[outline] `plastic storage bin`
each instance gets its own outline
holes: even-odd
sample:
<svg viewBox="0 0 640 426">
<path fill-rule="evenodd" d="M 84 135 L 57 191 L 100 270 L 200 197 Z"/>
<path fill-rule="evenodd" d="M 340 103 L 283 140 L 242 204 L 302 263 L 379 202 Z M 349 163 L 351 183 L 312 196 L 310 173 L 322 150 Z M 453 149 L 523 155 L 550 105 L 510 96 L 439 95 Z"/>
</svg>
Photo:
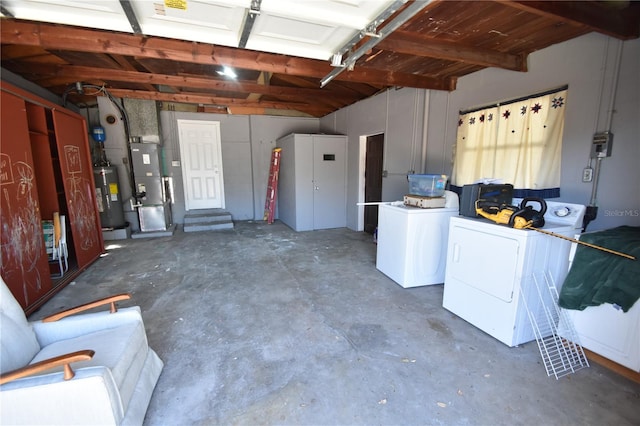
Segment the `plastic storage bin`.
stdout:
<svg viewBox="0 0 640 426">
<path fill-rule="evenodd" d="M 439 197 L 445 195 L 445 187 L 447 180 L 447 175 L 423 174 L 414 174 L 412 175 L 408 175 L 409 185 L 409 194 L 430 197 Z"/>
</svg>

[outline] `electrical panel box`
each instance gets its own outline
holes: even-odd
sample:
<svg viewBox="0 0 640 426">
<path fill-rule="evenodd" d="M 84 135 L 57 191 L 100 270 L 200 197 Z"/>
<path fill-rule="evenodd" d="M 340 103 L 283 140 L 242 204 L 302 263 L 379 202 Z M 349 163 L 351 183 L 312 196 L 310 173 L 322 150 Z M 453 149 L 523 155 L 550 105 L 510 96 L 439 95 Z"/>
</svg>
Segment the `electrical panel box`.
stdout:
<svg viewBox="0 0 640 426">
<path fill-rule="evenodd" d="M 603 132 L 594 134 L 591 150 L 591 158 L 602 158 L 611 156 L 611 149 L 613 134 L 609 132 Z"/>
</svg>

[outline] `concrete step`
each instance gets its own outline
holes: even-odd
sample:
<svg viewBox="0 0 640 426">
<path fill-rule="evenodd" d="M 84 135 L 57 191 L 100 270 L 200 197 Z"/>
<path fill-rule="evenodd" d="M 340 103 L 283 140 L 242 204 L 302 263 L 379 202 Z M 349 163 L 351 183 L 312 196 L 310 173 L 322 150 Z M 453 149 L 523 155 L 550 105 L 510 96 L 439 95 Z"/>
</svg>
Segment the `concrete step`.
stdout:
<svg viewBox="0 0 640 426">
<path fill-rule="evenodd" d="M 234 227 L 231 214 L 227 211 L 222 209 L 205 209 L 201 210 L 192 210 L 186 213 L 184 219 L 184 224 L 183 228 L 184 232 L 192 232 L 207 231 L 231 229 Z"/>
<path fill-rule="evenodd" d="M 208 210 L 193 210 L 186 213 L 184 217 L 184 224 L 190 223 L 191 224 L 209 222 L 224 222 L 232 220 L 232 216 L 228 211 L 221 209 L 212 209 Z"/>
<path fill-rule="evenodd" d="M 226 221 L 213 221 L 193 223 L 185 223 L 183 227 L 183 232 L 192 232 L 209 231 L 220 230 L 233 229 L 234 227 L 233 222 L 230 220 Z"/>
</svg>

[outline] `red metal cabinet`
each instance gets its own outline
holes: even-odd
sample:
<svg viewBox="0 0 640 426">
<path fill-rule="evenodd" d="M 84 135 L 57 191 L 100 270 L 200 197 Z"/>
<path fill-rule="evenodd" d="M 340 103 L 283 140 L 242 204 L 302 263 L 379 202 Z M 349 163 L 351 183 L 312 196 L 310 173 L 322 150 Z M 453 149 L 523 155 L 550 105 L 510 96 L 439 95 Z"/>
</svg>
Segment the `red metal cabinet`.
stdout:
<svg viewBox="0 0 640 426">
<path fill-rule="evenodd" d="M 38 191 L 30 145 L 29 131 L 24 100 L 12 94 L 3 92 L 1 96 L 0 147 L 0 212 L 2 255 L 1 274 L 18 301 L 25 308 L 33 304 L 53 287 L 51 281 L 42 227 Z"/>
<path fill-rule="evenodd" d="M 68 220 L 71 230 L 78 267 L 83 268 L 95 260 L 103 252 L 103 245 L 100 224 L 96 204 L 92 165 L 88 149 L 87 130 L 84 121 L 59 110 L 53 110 L 53 117 L 59 162 L 67 207 Z"/>
<path fill-rule="evenodd" d="M 86 124 L 81 116 L 2 81 L 0 160 L 2 167 L 0 177 L 2 261 L 1 268 L 2 277 L 28 314 L 35 310 L 100 256 L 103 251 L 103 242 L 97 206 Z M 50 264 L 45 247 L 42 220 L 52 220 L 54 212 L 66 216 L 66 237 L 69 250 L 69 269 L 61 277 L 51 278 L 52 273 L 60 272 L 56 264 Z"/>
</svg>

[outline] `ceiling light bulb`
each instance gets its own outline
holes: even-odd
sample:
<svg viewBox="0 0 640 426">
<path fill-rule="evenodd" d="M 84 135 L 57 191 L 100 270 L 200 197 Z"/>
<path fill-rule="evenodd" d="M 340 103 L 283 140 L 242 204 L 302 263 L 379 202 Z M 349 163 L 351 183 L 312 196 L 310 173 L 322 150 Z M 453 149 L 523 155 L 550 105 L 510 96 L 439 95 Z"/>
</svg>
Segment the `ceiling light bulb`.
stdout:
<svg viewBox="0 0 640 426">
<path fill-rule="evenodd" d="M 229 67 L 225 66 L 223 66 L 223 70 L 221 71 L 217 71 L 218 74 L 224 76 L 234 79 L 238 78 L 237 77 L 237 75 L 233 69 Z"/>
</svg>

